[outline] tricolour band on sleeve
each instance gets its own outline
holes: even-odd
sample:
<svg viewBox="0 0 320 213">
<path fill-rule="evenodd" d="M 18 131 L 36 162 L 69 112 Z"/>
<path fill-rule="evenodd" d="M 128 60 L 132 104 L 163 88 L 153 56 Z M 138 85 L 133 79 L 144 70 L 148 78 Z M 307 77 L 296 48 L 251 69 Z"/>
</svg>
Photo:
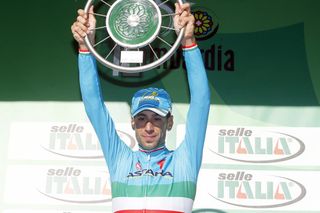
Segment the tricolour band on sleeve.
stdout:
<svg viewBox="0 0 320 213">
<path fill-rule="evenodd" d="M 90 51 L 86 49 L 80 49 L 78 50 L 80 54 L 90 54 Z"/>
<path fill-rule="evenodd" d="M 190 45 L 182 46 L 182 50 L 186 51 L 191 50 L 192 50 L 198 47 L 199 46 L 195 43 L 193 43 Z"/>
</svg>

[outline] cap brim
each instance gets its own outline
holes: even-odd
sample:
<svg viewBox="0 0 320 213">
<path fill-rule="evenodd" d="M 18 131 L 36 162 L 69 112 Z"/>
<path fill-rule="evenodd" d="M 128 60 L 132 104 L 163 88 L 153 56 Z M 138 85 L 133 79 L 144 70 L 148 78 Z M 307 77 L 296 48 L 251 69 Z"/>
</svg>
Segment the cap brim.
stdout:
<svg viewBox="0 0 320 213">
<path fill-rule="evenodd" d="M 159 108 L 143 107 L 142 107 L 133 114 L 132 113 L 132 117 L 136 116 L 137 114 L 145 110 L 149 110 L 152 111 L 161 116 L 164 117 L 170 112 L 168 111 L 159 109 Z"/>
</svg>

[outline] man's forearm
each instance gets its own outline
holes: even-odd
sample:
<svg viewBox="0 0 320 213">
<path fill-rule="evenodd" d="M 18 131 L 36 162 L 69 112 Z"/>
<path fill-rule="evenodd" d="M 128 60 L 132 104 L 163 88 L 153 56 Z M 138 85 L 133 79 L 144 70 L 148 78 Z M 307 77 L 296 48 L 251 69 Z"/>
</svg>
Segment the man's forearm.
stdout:
<svg viewBox="0 0 320 213">
<path fill-rule="evenodd" d="M 189 85 L 191 98 L 191 102 L 194 101 L 200 101 L 202 106 L 204 104 L 206 105 L 210 105 L 210 91 L 207 77 L 206 72 L 202 58 L 201 52 L 195 43 L 191 43 L 189 47 L 184 49 L 184 56 L 186 64 Z"/>
<path fill-rule="evenodd" d="M 79 53 L 79 68 L 80 86 L 82 98 L 85 108 L 86 112 L 91 123 L 95 130 L 100 142 L 101 142 L 102 149 L 106 149 L 106 142 L 110 140 L 107 139 L 109 129 L 111 129 L 107 127 L 113 124 L 110 117 L 105 107 L 101 92 L 99 80 L 96 67 L 96 62 L 94 58 L 91 54 L 87 54 Z"/>
<path fill-rule="evenodd" d="M 199 170 L 201 165 L 202 153 L 205 137 L 208 119 L 210 104 L 210 92 L 207 79 L 206 72 L 203 62 L 201 52 L 197 46 L 191 45 L 192 46 L 184 50 L 184 54 L 187 70 L 188 79 L 191 99 L 186 123 L 186 130 L 185 143 L 189 154 L 190 162 L 196 170 L 195 169 L 196 174 Z"/>
</svg>

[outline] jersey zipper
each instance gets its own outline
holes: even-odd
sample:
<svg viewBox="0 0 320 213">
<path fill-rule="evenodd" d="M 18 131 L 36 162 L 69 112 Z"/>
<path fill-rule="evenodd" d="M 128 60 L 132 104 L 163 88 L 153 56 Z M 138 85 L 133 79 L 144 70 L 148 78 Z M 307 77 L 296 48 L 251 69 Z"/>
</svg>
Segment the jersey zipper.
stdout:
<svg viewBox="0 0 320 213">
<path fill-rule="evenodd" d="M 147 175 L 146 180 L 147 183 L 145 189 L 145 205 L 147 202 L 148 198 L 147 197 L 148 190 L 150 183 L 150 179 L 149 175 Z M 147 172 L 150 168 L 150 162 L 151 158 L 150 154 L 147 154 L 147 163 L 148 161 L 147 166 Z M 144 212 L 146 212 L 146 205 L 145 206 Z"/>
</svg>

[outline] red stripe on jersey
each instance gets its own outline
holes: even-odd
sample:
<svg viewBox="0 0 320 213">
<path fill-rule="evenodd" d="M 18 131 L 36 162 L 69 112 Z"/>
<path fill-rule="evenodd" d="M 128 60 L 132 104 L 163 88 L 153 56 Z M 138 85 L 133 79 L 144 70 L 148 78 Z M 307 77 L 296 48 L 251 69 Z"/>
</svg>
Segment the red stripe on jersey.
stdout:
<svg viewBox="0 0 320 213">
<path fill-rule="evenodd" d="M 184 213 L 182 212 L 177 211 L 163 210 L 150 210 L 142 209 L 140 210 L 122 210 L 114 212 L 116 213 Z"/>
</svg>

